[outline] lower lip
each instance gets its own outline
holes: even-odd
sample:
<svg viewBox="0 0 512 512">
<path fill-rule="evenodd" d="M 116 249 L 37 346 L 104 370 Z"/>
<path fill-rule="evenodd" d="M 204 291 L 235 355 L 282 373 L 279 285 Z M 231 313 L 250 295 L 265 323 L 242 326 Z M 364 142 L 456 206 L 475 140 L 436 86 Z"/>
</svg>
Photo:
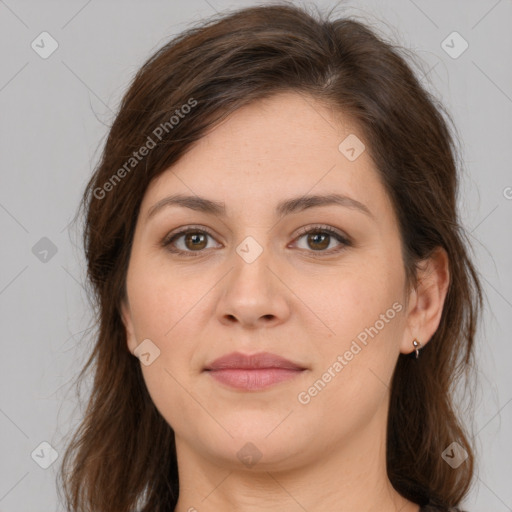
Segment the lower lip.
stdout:
<svg viewBox="0 0 512 512">
<path fill-rule="evenodd" d="M 217 381 L 234 388 L 243 390 L 254 391 L 265 389 L 275 384 L 292 379 L 303 372 L 305 370 L 297 370 L 274 368 L 265 368 L 261 369 L 233 369 L 211 370 L 207 372 Z"/>
</svg>

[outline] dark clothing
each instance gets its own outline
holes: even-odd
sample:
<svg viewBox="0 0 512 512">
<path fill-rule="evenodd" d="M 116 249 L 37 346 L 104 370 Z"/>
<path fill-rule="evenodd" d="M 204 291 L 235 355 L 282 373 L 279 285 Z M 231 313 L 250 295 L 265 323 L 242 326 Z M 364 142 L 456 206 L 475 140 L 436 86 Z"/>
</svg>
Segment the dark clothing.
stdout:
<svg viewBox="0 0 512 512">
<path fill-rule="evenodd" d="M 428 505 L 428 504 L 421 507 L 420 512 L 465 512 L 457 508 L 442 508 L 432 505 Z"/>
</svg>

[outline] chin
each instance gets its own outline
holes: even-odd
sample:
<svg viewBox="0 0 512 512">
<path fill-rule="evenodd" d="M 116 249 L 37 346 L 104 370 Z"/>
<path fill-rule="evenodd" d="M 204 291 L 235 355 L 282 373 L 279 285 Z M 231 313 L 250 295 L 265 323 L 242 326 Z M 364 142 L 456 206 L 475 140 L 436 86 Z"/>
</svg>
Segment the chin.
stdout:
<svg viewBox="0 0 512 512">
<path fill-rule="evenodd" d="M 210 456 L 223 466 L 232 470 L 241 470 L 246 469 L 254 472 L 277 471 L 282 471 L 291 469 L 302 464 L 300 459 L 304 459 L 304 453 L 302 447 L 286 445 L 282 440 L 277 440 L 277 443 L 271 442 L 264 438 L 259 439 L 241 438 L 237 437 L 224 447 L 217 446 L 211 447 Z"/>
<path fill-rule="evenodd" d="M 222 423 L 229 432 L 231 436 L 222 429 L 216 429 L 215 434 L 210 431 L 205 433 L 201 445 L 209 454 L 209 458 L 233 470 L 246 468 L 255 471 L 286 470 L 301 464 L 307 457 L 307 452 L 311 445 L 310 437 L 306 435 L 302 436 L 292 435 L 286 430 L 280 432 L 279 422 L 261 422 L 257 425 L 253 422 L 241 422 L 235 427 L 226 423 Z M 197 437 L 195 443 L 197 447 Z"/>
</svg>

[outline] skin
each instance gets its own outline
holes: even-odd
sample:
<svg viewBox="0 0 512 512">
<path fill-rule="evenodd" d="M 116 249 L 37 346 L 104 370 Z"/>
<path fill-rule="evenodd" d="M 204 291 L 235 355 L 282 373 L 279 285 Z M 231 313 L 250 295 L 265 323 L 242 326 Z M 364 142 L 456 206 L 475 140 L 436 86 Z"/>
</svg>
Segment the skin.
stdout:
<svg viewBox="0 0 512 512">
<path fill-rule="evenodd" d="M 130 352 L 147 338 L 161 351 L 151 364 L 141 366 L 146 384 L 155 405 L 175 432 L 180 482 L 177 512 L 235 510 L 243 512 L 268 511 L 387 511 L 417 512 L 419 507 L 395 492 L 386 474 L 385 442 L 390 380 L 400 353 L 413 353 L 415 337 L 425 346 L 439 325 L 449 280 L 447 253 L 441 250 L 423 264 L 417 290 L 407 290 L 397 218 L 367 150 L 351 162 L 337 148 L 349 133 L 362 137 L 350 120 L 303 95 L 289 91 L 239 109 L 202 139 L 178 162 L 152 182 L 145 193 L 135 231 L 127 278 L 127 301 L 121 306 Z M 261 391 L 240 391 L 223 386 L 203 370 L 206 364 L 234 350 L 249 354 L 268 351 L 302 364 L 308 369 L 290 380 Z M 359 351 L 307 404 L 299 403 L 298 394 L 309 389 L 366 328 L 374 325 L 397 302 L 404 307 Z M 277 202 L 306 194 L 326 194 L 336 192 L 366 204 L 373 216 L 339 205 L 319 206 L 279 218 L 274 210 Z M 176 193 L 195 195 L 226 203 L 226 218 L 177 206 L 165 207 L 148 219 L 148 210 L 163 198 Z M 197 257 L 179 256 L 160 244 L 169 233 L 193 224 L 210 229 L 215 236 L 186 243 L 185 235 L 174 241 L 174 248 L 202 254 Z M 310 235 L 296 236 L 300 227 L 332 226 L 353 242 L 345 247 L 332 236 L 323 244 Z M 264 251 L 249 264 L 235 250 L 250 235 Z M 241 462 L 237 454 L 249 441 L 262 457 L 251 467 Z"/>
</svg>

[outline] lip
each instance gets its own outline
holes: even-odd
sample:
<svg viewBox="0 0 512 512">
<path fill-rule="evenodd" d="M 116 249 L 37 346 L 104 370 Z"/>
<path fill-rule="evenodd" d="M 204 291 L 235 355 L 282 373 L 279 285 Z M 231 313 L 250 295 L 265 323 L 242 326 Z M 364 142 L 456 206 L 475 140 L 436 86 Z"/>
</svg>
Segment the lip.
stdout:
<svg viewBox="0 0 512 512">
<path fill-rule="evenodd" d="M 290 370 L 303 370 L 307 368 L 282 357 L 268 352 L 265 352 L 249 355 L 237 352 L 233 352 L 214 360 L 214 361 L 206 366 L 204 370 L 212 370 L 210 371 L 229 369 L 249 369 L 249 370 L 274 368 Z"/>
<path fill-rule="evenodd" d="M 230 387 L 248 391 L 255 391 L 264 389 L 279 383 L 292 379 L 300 374 L 307 369 L 299 364 L 274 354 L 266 352 L 250 355 L 234 352 L 217 359 L 205 367 L 204 371 L 206 371 L 216 380 Z"/>
</svg>

